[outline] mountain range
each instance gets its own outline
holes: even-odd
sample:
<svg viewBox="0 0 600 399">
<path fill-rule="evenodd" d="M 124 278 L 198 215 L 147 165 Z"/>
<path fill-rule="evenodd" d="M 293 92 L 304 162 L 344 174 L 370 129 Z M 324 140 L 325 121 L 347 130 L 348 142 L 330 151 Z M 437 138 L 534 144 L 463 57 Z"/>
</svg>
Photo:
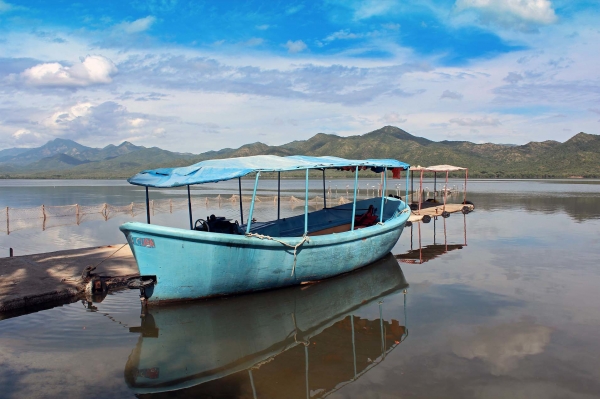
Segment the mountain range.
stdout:
<svg viewBox="0 0 600 399">
<path fill-rule="evenodd" d="M 256 155 L 288 155 L 335 156 L 354 159 L 383 158 L 399 159 L 412 165 L 426 165 L 447 164 L 468 167 L 470 176 L 492 178 L 551 178 L 579 176 L 584 177 L 600 177 L 600 135 L 579 133 L 563 143 L 556 141 L 533 142 L 523 145 L 499 144 L 477 144 L 466 141 L 435 141 L 412 135 L 397 127 L 387 126 L 372 132 L 361 135 L 345 137 L 320 133 L 307 140 L 295 141 L 278 146 L 270 146 L 260 142 L 198 154 L 172 152 L 155 147 L 149 148 L 124 142 L 117 146 L 111 144 L 103 148 L 91 148 L 67 139 L 55 139 L 38 148 L 11 148 L 0 151 L 0 178 L 127 178 L 144 169 L 189 165 L 203 160 Z"/>
</svg>

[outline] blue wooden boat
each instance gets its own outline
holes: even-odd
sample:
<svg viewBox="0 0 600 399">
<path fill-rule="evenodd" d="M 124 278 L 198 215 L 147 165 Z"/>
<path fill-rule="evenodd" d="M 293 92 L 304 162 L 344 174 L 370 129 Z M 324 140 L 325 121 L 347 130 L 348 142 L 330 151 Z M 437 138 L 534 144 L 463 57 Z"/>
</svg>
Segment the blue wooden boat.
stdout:
<svg viewBox="0 0 600 399">
<path fill-rule="evenodd" d="M 218 300 L 150 308 L 143 312 L 140 327 L 130 327 L 129 331 L 140 335 L 125 366 L 124 377 L 130 389 L 137 395 L 155 397 L 201 398 L 206 397 L 304 397 L 306 390 L 321 392 L 317 397 L 324 397 L 341 386 L 355 381 L 380 362 L 407 337 L 406 314 L 406 295 L 408 284 L 396 260 L 390 253 L 382 259 L 360 270 L 316 284 Z M 391 307 L 381 303 L 389 296 L 404 291 L 404 316 L 395 304 Z M 379 317 L 374 314 L 378 305 Z"/>
<path fill-rule="evenodd" d="M 385 196 L 357 201 L 358 171 L 367 169 L 383 174 L 383 193 L 387 182 L 387 174 L 390 169 L 408 170 L 409 165 L 396 160 L 383 159 L 351 160 L 333 157 L 278 156 L 253 156 L 228 159 L 204 161 L 188 167 L 144 171 L 129 179 L 129 183 L 146 187 L 146 200 L 148 205 L 148 187 L 187 187 L 190 200 L 189 185 L 238 179 L 241 199 L 241 177 L 255 173 L 255 184 L 247 222 L 243 223 L 243 209 L 240 202 L 242 224 L 238 226 L 217 218 L 213 221 L 200 219 L 193 223 L 191 199 L 189 203 L 190 229 L 172 228 L 150 224 L 150 215 L 148 206 L 147 224 L 135 222 L 125 223 L 120 228 L 126 236 L 138 265 L 141 277 L 139 283 L 142 290 L 141 299 L 149 304 L 211 297 L 271 289 L 324 279 L 360 268 L 381 258 L 390 251 L 397 241 L 410 214 L 410 208 L 401 199 Z M 305 204 L 304 215 L 274 220 L 266 223 L 253 223 L 253 212 L 259 178 L 263 172 L 276 172 L 279 179 L 282 171 L 305 171 Z M 355 174 L 354 198 L 352 203 L 328 208 L 324 194 L 324 209 L 309 213 L 308 202 L 309 170 L 322 170 L 325 191 L 325 170 L 352 170 Z"/>
</svg>

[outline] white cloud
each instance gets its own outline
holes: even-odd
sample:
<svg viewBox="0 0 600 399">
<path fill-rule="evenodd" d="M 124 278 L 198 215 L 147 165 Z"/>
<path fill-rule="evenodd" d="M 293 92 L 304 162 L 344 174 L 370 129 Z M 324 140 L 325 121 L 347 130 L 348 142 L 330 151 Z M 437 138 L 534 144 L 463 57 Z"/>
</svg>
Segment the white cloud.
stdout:
<svg viewBox="0 0 600 399">
<path fill-rule="evenodd" d="M 395 0 L 365 0 L 356 3 L 354 14 L 354 18 L 358 20 L 363 19 L 367 19 L 376 16 L 382 15 L 387 13 L 398 5 Z"/>
<path fill-rule="evenodd" d="M 506 27 L 524 30 L 530 29 L 530 24 L 539 25 L 545 25 L 555 23 L 557 18 L 551 3 L 549 0 L 457 0 L 455 4 L 457 11 L 471 10 L 479 13 L 481 22 L 486 23 L 490 23 Z"/>
<path fill-rule="evenodd" d="M 457 92 L 452 91 L 448 90 L 445 90 L 442 94 L 440 98 L 441 99 L 446 99 L 461 100 L 463 97 L 463 95 Z"/>
<path fill-rule="evenodd" d="M 139 33 L 147 30 L 156 22 L 156 18 L 152 16 L 147 16 L 147 17 L 136 20 L 132 22 L 124 22 L 116 26 L 117 29 L 129 34 Z"/>
<path fill-rule="evenodd" d="M 333 33 L 323 39 L 323 41 L 328 42 L 330 42 L 336 40 L 342 40 L 355 39 L 363 37 L 365 35 L 361 34 L 351 33 L 348 29 L 344 29 Z"/>
<path fill-rule="evenodd" d="M 12 134 L 12 141 L 14 145 L 23 146 L 35 145 L 39 144 L 44 140 L 41 134 L 25 129 L 20 129 Z"/>
<path fill-rule="evenodd" d="M 385 23 L 387 24 L 382 24 L 382 27 L 389 30 L 396 31 L 400 30 L 401 26 L 400 24 L 396 23 Z"/>
<path fill-rule="evenodd" d="M 524 320 L 518 322 L 508 323 L 495 326 L 488 326 L 480 327 L 475 335 L 469 339 L 456 342 L 453 346 L 453 350 L 456 355 L 468 359 L 481 359 L 490 365 L 492 374 L 497 375 L 503 375 L 516 368 L 520 359 L 542 353 L 550 340 L 552 330 L 548 327 L 535 324 L 530 321 Z"/>
<path fill-rule="evenodd" d="M 307 45 L 301 40 L 294 41 L 288 40 L 286 44 L 285 45 L 290 53 L 297 53 L 302 51 L 306 49 Z"/>
<path fill-rule="evenodd" d="M 261 30 L 268 30 L 270 27 L 270 25 L 266 24 L 262 24 L 264 25 L 260 25 L 256 26 L 256 29 Z"/>
<path fill-rule="evenodd" d="M 498 126 L 502 124 L 498 119 L 485 116 L 485 117 L 477 119 L 469 118 L 453 118 L 449 120 L 449 122 L 460 126 Z"/>
<path fill-rule="evenodd" d="M 96 55 L 92 56 L 87 56 L 82 62 L 69 67 L 58 63 L 47 63 L 39 64 L 27 69 L 20 74 L 20 78 L 28 85 L 33 86 L 74 87 L 80 87 L 101 84 L 107 84 L 112 82 L 112 75 L 116 74 L 118 70 L 112 61 L 102 56 Z"/>
<path fill-rule="evenodd" d="M 378 121 L 390 124 L 398 124 L 406 122 L 407 120 L 406 118 L 402 118 L 399 113 L 395 112 L 391 112 L 391 113 L 386 114 Z"/>
<path fill-rule="evenodd" d="M 252 47 L 257 46 L 263 44 L 264 40 L 265 39 L 259 38 L 252 38 L 242 43 L 244 44 L 244 45 Z"/>
<path fill-rule="evenodd" d="M 15 8 L 14 6 L 1 0 L 0 1 L 0 13 L 8 12 L 14 10 Z"/>
</svg>

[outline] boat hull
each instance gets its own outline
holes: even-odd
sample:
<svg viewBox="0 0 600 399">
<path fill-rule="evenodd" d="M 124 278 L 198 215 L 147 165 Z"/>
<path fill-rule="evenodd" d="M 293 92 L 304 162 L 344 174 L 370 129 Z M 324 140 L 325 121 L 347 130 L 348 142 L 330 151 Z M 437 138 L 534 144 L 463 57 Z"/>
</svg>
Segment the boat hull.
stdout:
<svg viewBox="0 0 600 399">
<path fill-rule="evenodd" d="M 297 248 L 295 256 L 293 247 L 302 241 L 303 237 L 279 237 L 275 240 L 253 236 L 235 235 L 179 229 L 133 222 L 123 224 L 120 228 L 126 236 L 138 265 L 141 276 L 156 276 L 156 284 L 146 289 L 148 304 L 204 298 L 271 289 L 325 279 L 357 269 L 381 258 L 390 251 L 397 241 L 410 214 L 399 209 L 386 223 L 347 232 L 310 237 Z"/>
</svg>

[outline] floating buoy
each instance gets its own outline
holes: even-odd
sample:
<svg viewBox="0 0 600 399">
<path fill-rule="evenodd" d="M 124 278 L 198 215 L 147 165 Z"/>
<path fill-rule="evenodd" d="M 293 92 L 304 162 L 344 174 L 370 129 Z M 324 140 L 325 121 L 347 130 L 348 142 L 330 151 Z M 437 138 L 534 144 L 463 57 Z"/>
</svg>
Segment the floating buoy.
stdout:
<svg viewBox="0 0 600 399">
<path fill-rule="evenodd" d="M 441 215 L 444 218 L 448 218 L 450 215 L 450 213 L 446 211 L 443 211 Z"/>
<path fill-rule="evenodd" d="M 412 222 L 411 221 L 407 221 L 405 224 L 406 227 L 410 227 L 412 226 Z"/>
<path fill-rule="evenodd" d="M 467 206 L 463 206 L 462 210 L 461 210 L 464 215 L 465 213 L 465 215 L 471 212 L 471 209 Z"/>
<path fill-rule="evenodd" d="M 431 220 L 431 216 L 427 215 L 424 215 L 422 219 L 423 223 L 429 223 Z"/>
</svg>

